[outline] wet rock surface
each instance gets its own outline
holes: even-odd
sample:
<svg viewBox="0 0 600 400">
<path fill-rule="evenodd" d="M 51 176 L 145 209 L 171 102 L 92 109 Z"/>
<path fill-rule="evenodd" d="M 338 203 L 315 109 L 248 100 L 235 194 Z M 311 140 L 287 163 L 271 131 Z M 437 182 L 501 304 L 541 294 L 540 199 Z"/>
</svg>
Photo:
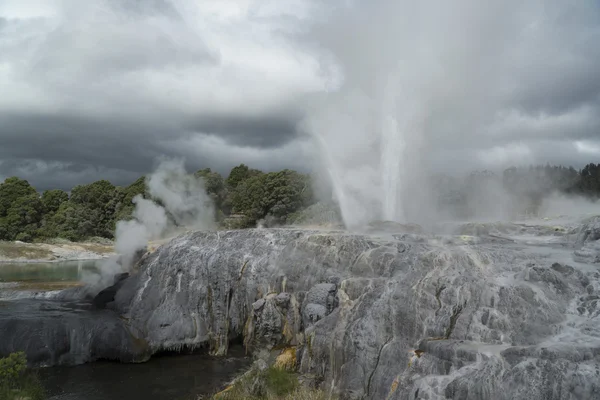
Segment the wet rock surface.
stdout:
<svg viewBox="0 0 600 400">
<path fill-rule="evenodd" d="M 0 302 L 0 355 L 4 356 L 16 351 L 25 351 L 29 364 L 35 366 L 74 365 L 101 359 L 129 362 L 145 362 L 151 355 L 150 350 L 138 332 L 133 332 L 129 326 L 113 312 L 106 310 L 97 310 L 89 303 L 54 300 L 24 299 L 10 302 Z"/>
<path fill-rule="evenodd" d="M 138 274 L 125 280 L 115 297 L 115 306 L 155 351 L 186 346 L 207 346 L 215 354 L 226 354 L 229 340 L 242 337 L 249 350 L 296 348 L 298 370 L 346 399 L 576 399 L 600 398 L 600 274 L 595 264 L 576 261 L 579 246 L 596 246 L 595 228 L 582 226 L 580 231 L 591 232 L 573 245 L 570 234 L 559 235 L 552 229 L 552 238 L 536 247 L 505 230 L 499 235 L 479 235 L 476 241 L 463 237 L 437 237 L 411 234 L 357 235 L 348 233 L 277 229 L 185 234 L 144 259 Z M 561 254 L 557 263 L 548 253 L 548 245 Z"/>
<path fill-rule="evenodd" d="M 600 398 L 600 270 L 593 257 L 582 258 L 578 252 L 584 250 L 593 254 L 599 243 L 595 231 L 598 220 L 592 219 L 570 230 L 512 224 L 461 227 L 453 236 L 425 235 L 417 230 L 362 234 L 286 229 L 257 229 L 222 232 L 197 232 L 184 234 L 143 257 L 136 272 L 109 289 L 103 303 L 108 309 L 96 310 L 98 323 L 113 327 L 103 349 L 90 351 L 92 355 L 118 353 L 115 358 L 125 361 L 161 351 L 203 346 L 216 355 L 225 355 L 232 340 L 240 340 L 253 354 L 273 354 L 281 351 L 295 354 L 297 370 L 310 382 L 339 394 L 342 399 L 546 399 L 555 400 Z M 98 327 L 88 320 L 75 329 L 79 332 L 90 332 Z"/>
</svg>

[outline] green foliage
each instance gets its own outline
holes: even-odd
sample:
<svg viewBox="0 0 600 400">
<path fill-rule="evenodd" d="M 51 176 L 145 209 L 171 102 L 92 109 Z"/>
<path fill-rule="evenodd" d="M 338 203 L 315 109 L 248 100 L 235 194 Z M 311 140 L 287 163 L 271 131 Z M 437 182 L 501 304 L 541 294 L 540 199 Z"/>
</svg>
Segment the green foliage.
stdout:
<svg viewBox="0 0 600 400">
<path fill-rule="evenodd" d="M 257 176 L 262 174 L 262 172 L 258 170 L 250 168 L 244 164 L 239 164 L 241 165 L 235 167 L 231 170 L 229 175 L 225 182 L 228 188 L 233 189 L 237 188 L 238 185 L 252 177 Z"/>
<path fill-rule="evenodd" d="M 219 173 L 211 171 L 209 167 L 196 172 L 195 176 L 203 180 L 207 194 L 209 195 L 215 205 L 216 214 L 215 216 L 219 221 L 224 219 L 225 214 L 229 214 L 231 210 L 230 204 L 227 202 L 229 193 L 223 178 Z"/>
<path fill-rule="evenodd" d="M 51 215 L 48 219 L 44 221 L 42 228 L 40 230 L 41 236 L 45 238 L 51 238 L 58 237 L 74 241 L 80 240 L 92 236 L 101 236 L 99 235 L 94 235 L 93 218 L 98 212 L 93 209 L 91 213 L 85 206 L 73 203 L 69 201 L 61 205 L 55 214 Z"/>
<path fill-rule="evenodd" d="M 20 179 L 16 177 L 9 177 L 0 186 L 0 218 L 7 216 L 8 212 L 12 205 L 17 199 L 31 195 L 35 195 L 36 193 L 35 189 L 25 180 Z"/>
<path fill-rule="evenodd" d="M 76 206 L 80 206 L 87 215 L 87 220 L 89 223 L 81 232 L 83 237 L 97 236 L 104 237 L 111 237 L 114 231 L 115 223 L 114 217 L 124 197 L 124 190 L 116 187 L 106 180 L 100 180 L 87 185 L 80 185 L 73 188 L 71 193 L 70 202 Z"/>
<path fill-rule="evenodd" d="M 274 217 L 277 221 L 282 223 L 286 222 L 287 216 L 312 203 L 313 197 L 311 186 L 308 176 L 287 169 L 282 171 L 256 175 L 240 183 L 234 191 L 231 199 L 233 212 L 245 215 L 250 225 L 258 220 L 270 216 Z"/>
<path fill-rule="evenodd" d="M 6 230 L 7 238 L 13 240 L 31 241 L 36 236 L 37 230 L 44 214 L 44 207 L 42 202 L 37 194 L 30 194 L 15 199 L 8 210 L 4 219 L 3 219 Z"/>
<path fill-rule="evenodd" d="M 63 190 L 47 190 L 40 196 L 26 180 L 12 177 L 0 184 L 0 240 L 13 241 L 30 241 L 62 238 L 74 241 L 86 240 L 92 237 L 113 238 L 116 221 L 131 219 L 135 205 L 131 201 L 139 195 L 150 200 L 145 177 L 141 177 L 127 187 L 116 187 L 106 179 L 73 188 L 70 196 Z M 215 204 L 215 218 L 227 229 L 253 227 L 260 220 L 282 224 L 335 224 L 339 218 L 339 211 L 335 205 L 315 204 L 310 176 L 290 170 L 265 173 L 241 164 L 233 168 L 226 179 L 209 168 L 197 171 L 194 176 L 202 178 L 207 192 Z M 481 201 L 486 202 L 488 198 L 478 199 L 471 195 L 486 192 L 485 187 L 497 185 L 516 198 L 518 207 L 528 211 L 538 209 L 544 197 L 555 191 L 581 195 L 595 199 L 600 198 L 600 164 L 589 164 L 580 171 L 570 168 L 549 165 L 524 168 L 508 168 L 501 176 L 486 171 L 473 173 L 464 180 L 441 176 L 435 181 L 440 207 L 452 210 L 451 214 L 460 217 L 467 217 Z"/>
<path fill-rule="evenodd" d="M 12 353 L 8 356 L 4 358 L 0 358 L 0 400 L 14 400 L 26 398 L 32 400 L 40 400 L 45 398 L 44 389 L 36 376 L 27 370 L 27 362 L 25 353 L 20 352 L 16 353 Z"/>
<path fill-rule="evenodd" d="M 126 220 L 131 219 L 135 206 L 133 202 L 133 198 L 139 195 L 146 199 L 150 198 L 146 185 L 146 180 L 145 176 L 142 176 L 132 184 L 123 189 L 120 195 L 122 198 L 117 207 L 114 218 L 114 222 L 121 220 Z M 116 198 L 119 198 L 119 194 L 117 194 Z M 115 189 L 119 191 L 119 188 Z"/>
<path fill-rule="evenodd" d="M 54 190 L 48 190 L 43 193 L 41 199 L 44 207 L 45 213 L 50 214 L 54 214 L 59 209 L 61 205 L 69 200 L 68 194 L 62 190 L 56 189 Z"/>
<path fill-rule="evenodd" d="M 11 353 L 8 357 L 0 358 L 0 385 L 14 386 L 19 380 L 25 371 L 27 366 L 26 356 L 24 352 L 18 352 L 16 353 Z"/>
<path fill-rule="evenodd" d="M 266 370 L 265 374 L 266 392 L 276 396 L 283 396 L 294 391 L 298 385 L 297 377 L 291 373 L 282 369 L 271 367 Z"/>
<path fill-rule="evenodd" d="M 576 184 L 573 190 L 574 192 L 579 193 L 592 198 L 600 198 L 600 164 L 593 164 L 593 163 L 585 166 L 580 173 L 580 178 Z"/>
<path fill-rule="evenodd" d="M 196 172 L 195 176 L 203 179 L 207 193 L 210 195 L 217 195 L 223 190 L 225 185 L 223 177 L 219 173 L 211 171 L 209 167 Z"/>
<path fill-rule="evenodd" d="M 307 388 L 299 385 L 298 379 L 295 373 L 272 367 L 262 371 L 252 369 L 238 379 L 228 388 L 212 397 L 213 400 L 322 400 L 331 399 L 326 393 L 320 390 Z"/>
</svg>

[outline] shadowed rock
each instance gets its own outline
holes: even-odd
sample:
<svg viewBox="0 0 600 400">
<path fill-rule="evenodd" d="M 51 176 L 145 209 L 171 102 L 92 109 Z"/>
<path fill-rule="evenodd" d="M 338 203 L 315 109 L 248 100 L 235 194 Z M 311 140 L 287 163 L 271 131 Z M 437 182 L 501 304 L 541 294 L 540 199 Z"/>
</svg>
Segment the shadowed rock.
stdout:
<svg viewBox="0 0 600 400">
<path fill-rule="evenodd" d="M 132 331 L 118 315 L 108 310 L 94 310 L 89 304 L 67 303 L 59 301 L 19 300 L 7 307 L 0 307 L 0 357 L 16 351 L 25 351 L 29 364 L 45 366 L 60 365 L 74 365 L 101 359 L 114 360 L 124 362 L 141 362 L 147 360 L 150 355 L 149 349 L 139 333 Z"/>
<path fill-rule="evenodd" d="M 123 281 L 129 277 L 129 273 L 121 273 L 114 276 L 114 284 L 111 286 L 102 290 L 93 298 L 92 303 L 95 307 L 100 308 L 104 308 L 110 303 L 114 301 L 116 293 L 120 289 L 123 284 Z"/>
</svg>

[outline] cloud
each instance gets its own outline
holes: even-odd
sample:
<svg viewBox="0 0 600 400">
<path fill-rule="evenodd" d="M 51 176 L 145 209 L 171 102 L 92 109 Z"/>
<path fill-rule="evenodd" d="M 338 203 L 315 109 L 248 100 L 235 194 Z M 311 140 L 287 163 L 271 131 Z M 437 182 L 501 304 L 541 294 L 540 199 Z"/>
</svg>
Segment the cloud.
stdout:
<svg viewBox="0 0 600 400">
<path fill-rule="evenodd" d="M 578 152 L 583 154 L 587 154 L 595 156 L 600 156 L 600 142 L 578 141 L 575 142 L 575 147 Z"/>
<path fill-rule="evenodd" d="M 424 170 L 462 171 L 472 168 L 501 168 L 507 163 L 559 162 L 579 166 L 595 159 L 596 152 L 583 150 L 600 146 L 600 7 L 594 0 L 583 0 L 571 5 L 558 0 L 535 0 L 531 2 L 460 0 L 449 5 L 431 1 L 281 0 L 155 0 L 128 2 L 112 0 L 39 0 L 33 1 L 3 0 L 0 9 L 0 176 L 23 175 L 39 188 L 63 187 L 105 178 L 122 185 L 151 170 L 157 156 L 185 156 L 188 168 L 212 167 L 223 173 L 242 162 L 264 169 L 312 168 L 316 149 L 325 142 L 330 148 L 329 157 L 348 159 L 341 174 L 363 177 L 376 185 L 380 175 L 373 166 L 380 143 L 375 135 L 388 114 L 394 114 L 398 128 L 408 132 L 404 138 L 403 165 Z M 306 132 L 321 139 L 317 146 L 307 139 Z"/>
<path fill-rule="evenodd" d="M 316 24 L 307 36 L 322 52 L 338 61 L 345 78 L 341 90 L 317 97 L 303 127 L 318 140 L 332 176 L 347 221 L 358 225 L 373 219 L 413 220 L 428 217 L 434 207 L 425 184 L 429 173 L 458 171 L 470 168 L 502 169 L 511 165 L 557 162 L 580 166 L 593 160 L 577 151 L 575 142 L 585 140 L 596 144 L 600 138 L 600 70 L 596 67 L 600 61 L 600 3 L 591 0 L 568 4 L 558 0 L 543 0 L 530 2 L 461 0 L 449 3 L 375 0 L 370 2 L 349 1 L 345 7 L 332 8 L 325 22 Z"/>
<path fill-rule="evenodd" d="M 214 167 L 213 160 L 228 159 L 220 164 L 221 172 L 247 160 L 237 147 L 266 155 L 262 167 L 269 169 L 284 168 L 286 163 L 269 163 L 271 153 L 300 140 L 294 127 L 302 116 L 303 99 L 307 94 L 323 90 L 326 79 L 322 66 L 313 55 L 294 44 L 290 37 L 310 14 L 311 4 L 294 0 L 283 6 L 273 1 L 228 1 L 218 2 L 176 1 L 121 2 L 110 0 L 94 0 L 85 3 L 69 0 L 57 0 L 37 3 L 3 2 L 0 8 L 0 91 L 11 96 L 0 96 L 0 154 L 3 176 L 24 171 L 35 184 L 48 188 L 51 171 L 61 174 L 74 165 L 89 172 L 86 176 L 96 179 L 106 172 L 120 184 L 132 176 L 148 172 L 155 158 L 176 151 L 170 144 L 194 139 L 196 159 L 187 161 L 193 167 Z M 203 153 L 204 139 L 209 146 L 213 137 L 224 143 L 219 155 Z M 83 175 L 67 174 L 61 187 L 67 187 L 83 179 Z M 233 151 L 239 159 L 227 157 Z"/>
</svg>

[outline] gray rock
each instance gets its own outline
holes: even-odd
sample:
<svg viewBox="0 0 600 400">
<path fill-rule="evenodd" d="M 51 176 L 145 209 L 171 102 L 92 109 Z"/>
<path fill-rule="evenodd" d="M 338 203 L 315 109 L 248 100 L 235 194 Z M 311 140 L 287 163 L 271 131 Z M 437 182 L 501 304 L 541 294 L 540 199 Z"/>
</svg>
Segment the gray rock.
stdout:
<svg viewBox="0 0 600 400">
<path fill-rule="evenodd" d="M 527 247 L 512 240 L 481 237 L 479 241 L 443 240 L 425 236 L 374 236 L 344 233 L 286 229 L 259 229 L 238 231 L 188 233 L 177 238 L 140 262 L 140 272 L 124 281 L 113 302 L 135 332 L 141 332 L 152 351 L 188 346 L 208 346 L 214 354 L 226 354 L 229 340 L 243 338 L 251 351 L 297 345 L 299 372 L 339 394 L 342 399 L 467 399 L 568 400 L 596 398 L 600 392 L 600 328 L 597 324 L 600 277 L 595 266 L 578 263 L 565 266 L 572 253 L 564 235 L 564 242 L 552 241 L 554 247 Z M 582 241 L 590 243 L 595 227 Z"/>
<path fill-rule="evenodd" d="M 275 298 L 276 304 L 280 307 L 287 307 L 289 304 L 291 299 L 291 295 L 289 293 L 283 292 L 278 294 Z"/>
<path fill-rule="evenodd" d="M 147 344 L 141 337 L 141 333 L 133 330 L 116 314 L 109 310 L 96 310 L 88 304 L 70 303 L 54 300 L 19 300 L 6 307 L 0 306 L 0 358 L 13 352 L 24 351 L 27 356 L 28 363 L 33 366 L 75 365 L 102 359 L 126 362 L 142 362 L 150 358 L 151 350 Z"/>
<path fill-rule="evenodd" d="M 320 304 L 308 303 L 304 308 L 303 318 L 304 320 L 304 327 L 309 326 L 324 318 L 327 314 L 327 308 Z"/>
<path fill-rule="evenodd" d="M 259 300 L 253 303 L 252 306 L 254 311 L 256 312 L 260 310 L 264 307 L 266 301 L 263 299 L 259 299 Z"/>
<path fill-rule="evenodd" d="M 337 286 L 331 283 L 322 283 L 313 286 L 308 292 L 304 300 L 305 305 L 303 308 L 303 322 L 305 328 L 313 324 L 319 320 L 330 314 L 337 305 L 337 300 L 336 296 Z"/>
</svg>

